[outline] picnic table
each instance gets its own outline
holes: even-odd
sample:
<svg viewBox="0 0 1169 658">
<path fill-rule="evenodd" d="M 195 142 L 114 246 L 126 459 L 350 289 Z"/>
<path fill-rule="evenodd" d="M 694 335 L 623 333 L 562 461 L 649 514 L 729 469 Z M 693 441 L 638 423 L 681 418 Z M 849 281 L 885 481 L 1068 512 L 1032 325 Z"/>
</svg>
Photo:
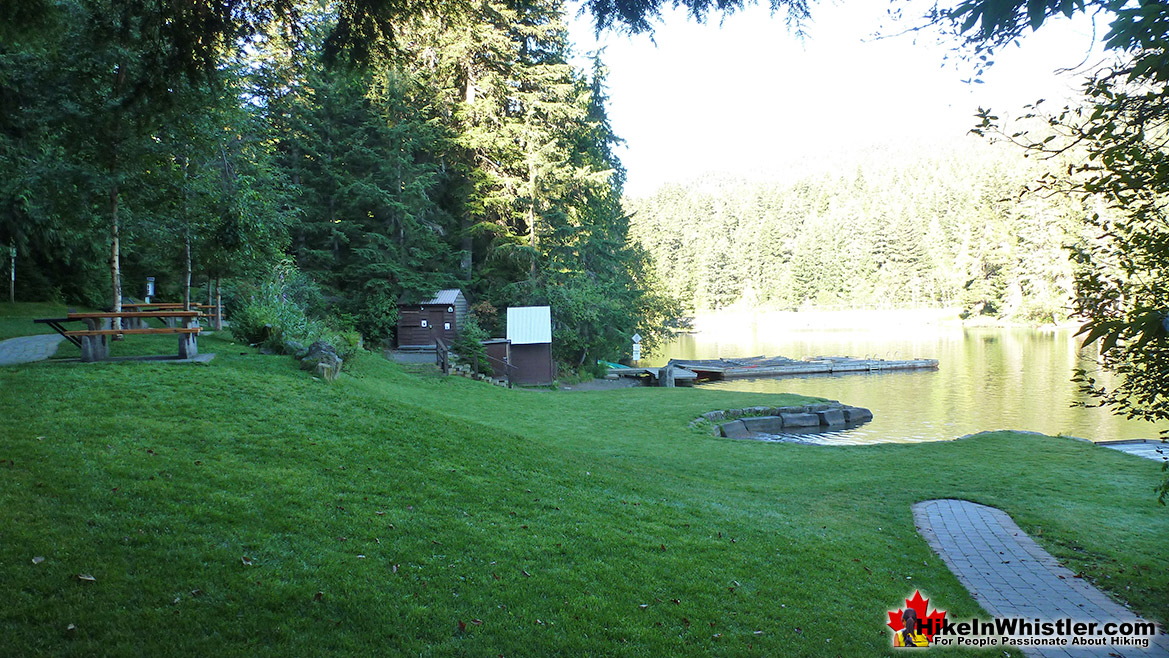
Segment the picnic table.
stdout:
<svg viewBox="0 0 1169 658">
<path fill-rule="evenodd" d="M 179 337 L 178 359 L 192 358 L 198 354 L 196 337 L 201 331 L 197 319 L 203 314 L 196 310 L 183 310 L 179 308 L 171 310 L 75 313 L 70 312 L 63 318 L 42 318 L 33 321 L 48 325 L 81 349 L 81 359 L 84 363 L 109 359 L 109 340 L 127 335 L 150 334 L 173 334 Z M 130 328 L 113 329 L 112 325 L 115 318 L 126 320 L 144 321 L 151 318 L 163 320 L 169 326 L 158 328 L 152 328 L 139 323 Z M 83 330 L 68 330 L 63 323 L 83 321 L 87 328 Z"/>
<path fill-rule="evenodd" d="M 121 306 L 123 310 L 137 311 L 158 310 L 178 310 L 184 308 L 184 302 L 123 302 Z M 203 311 L 208 315 L 215 320 L 221 320 L 222 316 L 222 307 L 218 305 L 208 304 L 190 303 L 190 309 Z M 172 326 L 175 322 L 176 318 L 171 317 L 164 320 L 168 326 Z M 218 329 L 221 325 L 217 323 L 213 326 Z"/>
</svg>

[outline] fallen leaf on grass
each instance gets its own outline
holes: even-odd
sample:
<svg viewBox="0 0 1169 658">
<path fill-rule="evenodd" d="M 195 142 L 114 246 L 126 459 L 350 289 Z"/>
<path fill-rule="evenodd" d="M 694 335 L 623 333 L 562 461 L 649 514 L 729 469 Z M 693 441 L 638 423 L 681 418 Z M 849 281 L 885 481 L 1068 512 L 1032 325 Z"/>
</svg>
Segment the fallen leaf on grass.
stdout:
<svg viewBox="0 0 1169 658">
<path fill-rule="evenodd" d="M 399 569 L 399 564 L 393 564 L 391 569 L 393 573 L 397 573 Z"/>
<path fill-rule="evenodd" d="M 71 623 L 67 625 L 66 630 L 71 632 L 76 630 L 76 626 Z"/>
<path fill-rule="evenodd" d="M 251 558 L 247 556 L 242 556 L 241 559 L 242 563 L 246 566 L 252 566 L 253 562 Z"/>
<path fill-rule="evenodd" d="M 362 554 L 358 554 L 356 557 L 358 558 L 356 559 L 365 559 L 366 557 L 366 556 Z"/>
<path fill-rule="evenodd" d="M 757 630 L 753 632 L 755 634 L 753 635 L 759 636 L 763 634 L 763 631 L 761 630 Z"/>
<path fill-rule="evenodd" d="M 97 579 L 92 575 L 88 574 L 78 574 L 78 580 L 84 582 L 96 582 Z"/>
<path fill-rule="evenodd" d="M 197 597 L 201 595 L 202 593 L 200 589 L 195 589 L 190 592 L 190 593 L 192 597 Z"/>
<path fill-rule="evenodd" d="M 525 570 L 522 570 L 521 573 L 526 577 L 531 577 L 531 574 Z"/>
<path fill-rule="evenodd" d="M 485 622 L 479 619 L 473 619 L 472 618 L 471 623 L 475 625 L 481 625 Z"/>
<path fill-rule="evenodd" d="M 34 565 L 42 563 L 45 559 L 43 556 L 35 556 L 32 558 L 32 562 Z"/>
<path fill-rule="evenodd" d="M 712 636 L 712 639 L 716 639 L 721 638 L 722 634 L 721 633 L 717 633 Z"/>
<path fill-rule="evenodd" d="M 465 632 L 466 630 L 466 625 L 463 621 L 459 620 L 458 623 L 458 628 L 459 632 Z"/>
<path fill-rule="evenodd" d="M 318 602 L 322 600 L 324 595 L 323 591 L 317 591 L 313 598 L 314 601 Z"/>
<path fill-rule="evenodd" d="M 670 600 L 672 604 L 678 605 L 680 604 L 680 600 L 675 598 Z"/>
<path fill-rule="evenodd" d="M 648 605 L 646 604 L 640 604 L 638 607 L 643 610 L 648 608 Z"/>
</svg>

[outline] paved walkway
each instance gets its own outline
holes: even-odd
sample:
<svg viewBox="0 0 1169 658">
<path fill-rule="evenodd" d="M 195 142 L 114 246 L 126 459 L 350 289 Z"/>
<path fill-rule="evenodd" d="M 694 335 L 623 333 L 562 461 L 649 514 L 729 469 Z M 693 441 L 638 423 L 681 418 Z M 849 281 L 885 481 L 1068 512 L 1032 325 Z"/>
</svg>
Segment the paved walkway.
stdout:
<svg viewBox="0 0 1169 658">
<path fill-rule="evenodd" d="M 1158 440 L 1132 440 L 1130 441 L 1098 442 L 1096 445 L 1128 453 L 1137 456 L 1161 462 L 1169 460 L 1169 444 Z"/>
<path fill-rule="evenodd" d="M 982 607 L 994 617 L 1016 617 L 1058 620 L 1067 617 L 1077 621 L 1133 621 L 1138 617 L 1062 566 L 1020 529 L 1007 514 L 997 509 L 962 500 L 943 499 L 920 502 L 912 508 L 917 529 Z M 1147 649 L 1117 646 L 1092 648 L 1074 647 L 1049 647 L 1025 648 L 1026 655 L 1047 658 L 1113 656 L 1125 658 L 1140 656 L 1169 658 L 1169 638 L 1162 633 Z"/>
<path fill-rule="evenodd" d="M 64 338 L 58 334 L 47 334 L 9 339 L 0 342 L 0 366 L 12 365 L 43 360 L 48 358 L 56 352 L 58 345 Z"/>
</svg>

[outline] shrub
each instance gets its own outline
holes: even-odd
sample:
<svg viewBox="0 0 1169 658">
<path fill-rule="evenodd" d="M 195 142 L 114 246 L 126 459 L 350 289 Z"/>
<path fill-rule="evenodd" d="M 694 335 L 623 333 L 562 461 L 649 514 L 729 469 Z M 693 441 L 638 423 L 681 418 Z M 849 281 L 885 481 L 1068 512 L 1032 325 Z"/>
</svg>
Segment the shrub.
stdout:
<svg viewBox="0 0 1169 658">
<path fill-rule="evenodd" d="M 376 342 L 380 341 L 388 344 L 396 329 L 398 318 L 397 302 L 383 291 L 375 291 L 365 296 L 364 303 L 357 316 L 355 324 L 363 335 Z"/>
<path fill-rule="evenodd" d="M 468 314 L 462 326 L 460 326 L 458 336 L 451 346 L 451 350 L 457 354 L 461 363 L 471 365 L 478 363 L 476 371 L 480 373 L 492 372 L 482 341 L 487 340 L 489 336 L 480 326 L 474 314 Z"/>
<path fill-rule="evenodd" d="M 323 299 L 316 284 L 295 269 L 291 262 L 285 261 L 278 266 L 271 276 L 250 290 L 241 287 L 239 305 L 233 316 L 230 329 L 236 339 L 265 348 L 277 353 L 293 353 L 321 339 L 332 345 L 343 359 L 351 357 L 361 346 L 361 336 L 354 330 L 335 332 L 324 322 L 313 317 L 308 308 L 312 306 L 323 312 L 325 307 Z"/>
</svg>

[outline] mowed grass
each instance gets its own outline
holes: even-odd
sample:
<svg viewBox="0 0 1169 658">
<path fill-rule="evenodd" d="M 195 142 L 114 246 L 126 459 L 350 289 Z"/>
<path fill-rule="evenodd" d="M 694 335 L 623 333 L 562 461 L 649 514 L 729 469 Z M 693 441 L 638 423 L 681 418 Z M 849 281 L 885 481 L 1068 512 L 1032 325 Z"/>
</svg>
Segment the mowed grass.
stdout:
<svg viewBox="0 0 1169 658">
<path fill-rule="evenodd" d="M 0 302 L 0 340 L 24 336 L 55 333 L 53 329 L 47 325 L 32 322 L 37 318 L 63 318 L 67 311 L 66 305 L 49 302 L 37 303 L 30 303 L 20 302 L 16 303 Z M 83 328 L 79 322 L 77 328 Z"/>
<path fill-rule="evenodd" d="M 200 339 L 200 350 L 220 354 L 211 364 L 45 363 L 0 369 L 0 591 L 7 593 L 0 617 L 6 652 L 23 656 L 313 656 L 362 655 L 477 656 L 891 656 L 886 614 L 917 588 L 954 618 L 984 614 L 914 530 L 910 506 L 920 500 L 953 496 L 1002 508 L 1062 560 L 1152 620 L 1169 619 L 1169 512 L 1151 494 L 1160 474 L 1157 464 L 1071 440 L 999 432 L 949 443 L 832 448 L 722 440 L 686 426 L 705 410 L 795 401 L 795 397 L 680 389 L 638 389 L 591 393 L 508 390 L 464 379 L 413 375 L 372 355 L 364 355 L 334 384 L 315 381 L 288 357 L 262 356 L 213 335 Z"/>
</svg>

